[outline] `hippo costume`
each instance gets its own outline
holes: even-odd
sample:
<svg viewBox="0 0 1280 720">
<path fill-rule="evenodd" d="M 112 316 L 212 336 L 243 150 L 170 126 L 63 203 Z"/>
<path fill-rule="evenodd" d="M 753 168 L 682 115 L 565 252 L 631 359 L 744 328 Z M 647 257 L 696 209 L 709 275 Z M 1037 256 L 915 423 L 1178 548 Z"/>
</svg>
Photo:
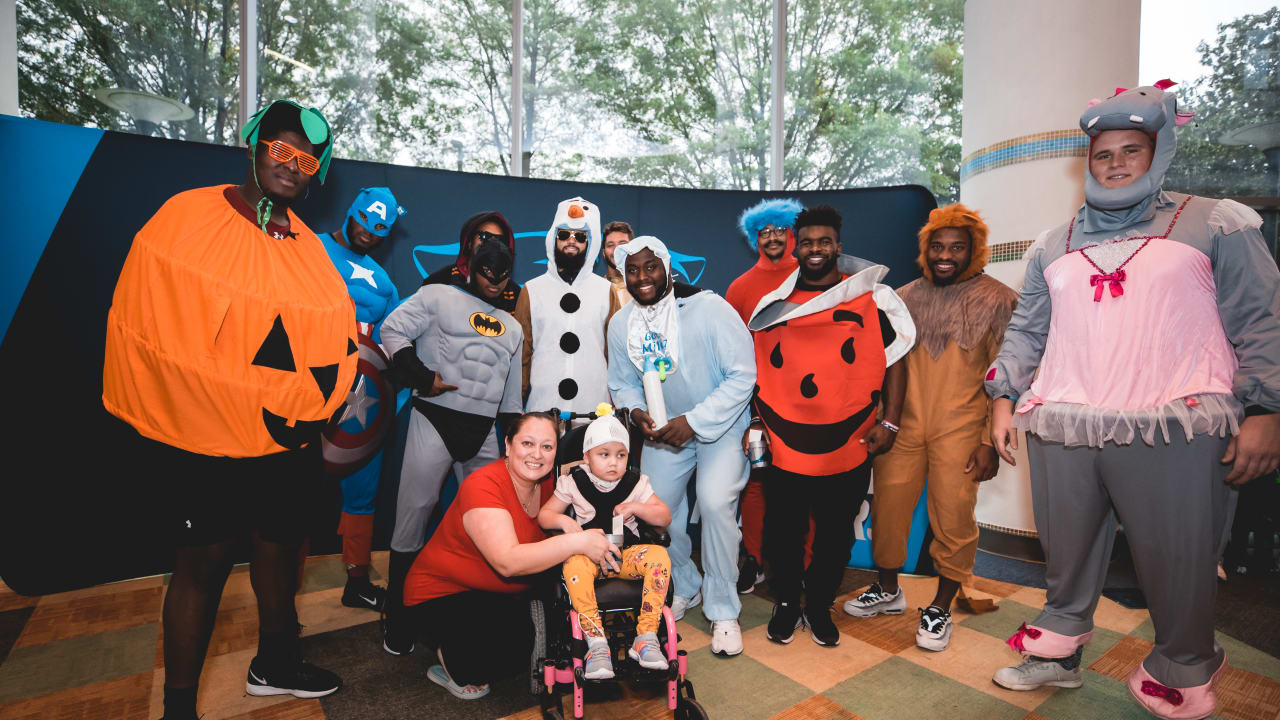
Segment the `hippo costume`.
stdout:
<svg viewBox="0 0 1280 720">
<path fill-rule="evenodd" d="M 1150 170 L 1129 185 L 1108 190 L 1085 169 L 1085 203 L 1069 221 L 1042 234 L 1030 256 L 1018 304 L 998 356 L 985 378 L 988 395 L 1015 399 L 1014 427 L 1027 433 L 1034 515 L 1047 562 L 1047 600 L 1040 615 L 1010 638 L 1009 644 L 1033 660 L 1058 659 L 1074 678 L 1044 684 L 1079 687 L 1079 650 L 1090 638 L 1118 522 L 1123 524 L 1155 628 L 1156 646 L 1129 678 L 1131 694 L 1158 717 L 1202 717 L 1214 712 L 1212 681 L 1226 664 L 1213 632 L 1217 550 L 1233 489 L 1223 481 L 1230 468 L 1219 461 L 1245 415 L 1280 412 L 1280 275 L 1260 233 L 1261 217 L 1240 203 L 1162 191 L 1161 184 L 1176 151 L 1175 125 L 1187 121 L 1164 82 L 1119 93 L 1086 109 L 1079 124 L 1091 139 L 1108 130 L 1141 130 L 1155 138 Z"/>
</svg>

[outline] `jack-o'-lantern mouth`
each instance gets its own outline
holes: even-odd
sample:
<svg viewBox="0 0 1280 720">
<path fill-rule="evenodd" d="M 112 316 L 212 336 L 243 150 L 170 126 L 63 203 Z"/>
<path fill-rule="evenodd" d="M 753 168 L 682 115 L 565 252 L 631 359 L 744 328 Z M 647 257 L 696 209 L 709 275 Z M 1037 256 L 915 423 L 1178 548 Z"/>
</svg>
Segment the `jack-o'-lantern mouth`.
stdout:
<svg viewBox="0 0 1280 720">
<path fill-rule="evenodd" d="M 276 443 L 290 450 L 297 450 L 313 442 L 319 442 L 321 432 L 328 421 L 326 419 L 306 421 L 299 420 L 292 426 L 288 426 L 286 418 L 275 414 L 265 408 L 262 408 L 263 423 L 267 431 Z"/>
<path fill-rule="evenodd" d="M 832 453 L 845 446 L 857 430 L 875 410 L 879 403 L 880 390 L 872 391 L 869 404 L 848 417 L 835 422 L 815 424 L 803 423 L 786 419 L 759 397 L 757 387 L 756 405 L 761 417 L 769 432 L 775 435 L 789 448 L 799 453 L 817 455 Z"/>
</svg>

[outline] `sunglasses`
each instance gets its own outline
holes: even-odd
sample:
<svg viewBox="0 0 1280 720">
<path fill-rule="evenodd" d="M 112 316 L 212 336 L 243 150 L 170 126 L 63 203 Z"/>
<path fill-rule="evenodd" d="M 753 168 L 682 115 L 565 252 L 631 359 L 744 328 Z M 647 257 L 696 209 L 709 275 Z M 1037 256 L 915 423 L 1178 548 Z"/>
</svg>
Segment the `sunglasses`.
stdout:
<svg viewBox="0 0 1280 720">
<path fill-rule="evenodd" d="M 259 141 L 267 145 L 269 157 L 280 163 L 286 163 L 296 158 L 298 170 L 307 175 L 314 175 L 319 169 L 319 161 L 312 155 L 304 152 L 281 140 L 271 141 L 272 142 Z"/>
<path fill-rule="evenodd" d="M 481 230 L 476 232 L 473 239 L 483 242 L 491 240 L 496 240 L 505 241 L 505 235 L 501 234 L 495 234 L 488 231 Z"/>
<path fill-rule="evenodd" d="M 559 230 L 556 236 L 557 240 L 562 242 L 567 240 L 572 236 L 575 242 L 586 244 L 587 242 L 587 233 L 583 231 L 579 231 Z"/>
<path fill-rule="evenodd" d="M 782 227 L 766 226 L 758 231 L 758 237 L 766 237 L 770 236 L 785 237 L 787 231 L 787 227 Z"/>
</svg>

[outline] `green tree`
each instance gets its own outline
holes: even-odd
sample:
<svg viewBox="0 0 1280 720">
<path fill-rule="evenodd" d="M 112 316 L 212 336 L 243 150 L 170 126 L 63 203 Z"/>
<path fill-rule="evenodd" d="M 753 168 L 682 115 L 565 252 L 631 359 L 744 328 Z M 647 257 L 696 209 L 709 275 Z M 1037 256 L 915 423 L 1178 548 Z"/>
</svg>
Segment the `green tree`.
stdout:
<svg viewBox="0 0 1280 720">
<path fill-rule="evenodd" d="M 1202 64 L 1211 70 L 1182 93 L 1180 108 L 1194 111 L 1196 116 L 1192 123 L 1180 128 L 1178 155 L 1167 175 L 1165 187 L 1172 190 L 1218 197 L 1274 196 L 1277 189 L 1260 147 L 1224 145 L 1221 138 L 1230 131 L 1256 123 L 1280 121 L 1280 8 L 1273 8 L 1264 13 L 1244 16 L 1218 26 L 1216 40 L 1198 45 Z"/>
</svg>

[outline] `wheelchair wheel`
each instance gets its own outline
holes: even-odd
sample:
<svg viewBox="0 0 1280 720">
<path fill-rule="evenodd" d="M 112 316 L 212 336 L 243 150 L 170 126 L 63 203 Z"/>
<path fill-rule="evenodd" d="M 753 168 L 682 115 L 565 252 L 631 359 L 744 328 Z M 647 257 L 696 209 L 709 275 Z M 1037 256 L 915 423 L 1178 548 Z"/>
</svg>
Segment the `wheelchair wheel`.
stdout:
<svg viewBox="0 0 1280 720">
<path fill-rule="evenodd" d="M 548 649 L 546 619 L 542 599 L 532 599 L 529 604 L 530 612 L 530 617 L 534 627 L 534 639 L 530 662 L 530 688 L 533 695 L 539 695 L 545 691 L 545 686 L 543 680 L 543 661 L 547 655 Z"/>
<path fill-rule="evenodd" d="M 708 715 L 699 703 L 695 700 L 686 698 L 681 698 L 673 715 L 675 720 L 708 720 Z"/>
</svg>

